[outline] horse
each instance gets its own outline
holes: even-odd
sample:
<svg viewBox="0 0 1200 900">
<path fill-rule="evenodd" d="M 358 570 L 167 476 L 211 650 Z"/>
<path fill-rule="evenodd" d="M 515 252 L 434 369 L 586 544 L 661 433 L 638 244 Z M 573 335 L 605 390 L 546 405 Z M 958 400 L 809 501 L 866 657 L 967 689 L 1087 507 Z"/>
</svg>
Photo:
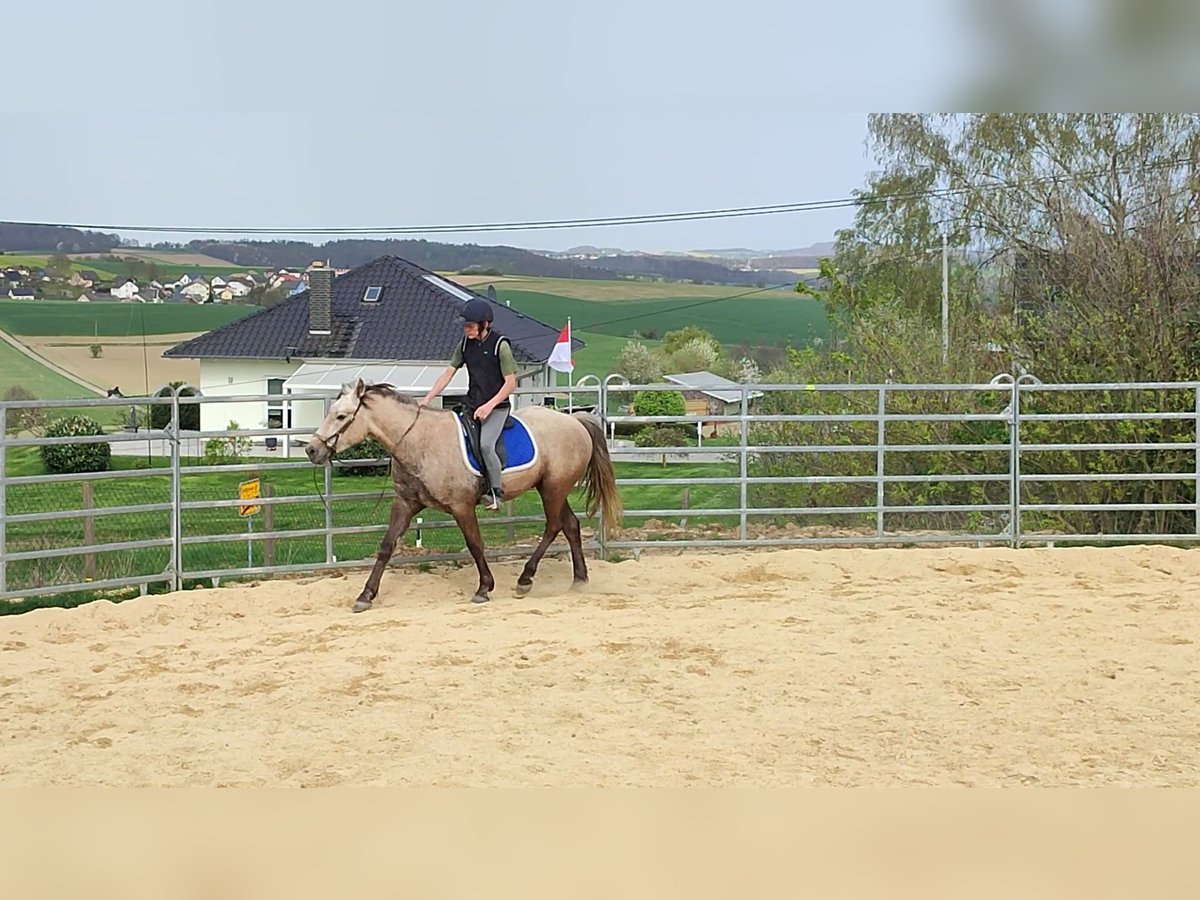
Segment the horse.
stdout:
<svg viewBox="0 0 1200 900">
<path fill-rule="evenodd" d="M 478 570 L 479 582 L 472 603 L 488 602 L 496 583 L 487 562 L 476 510 L 484 479 L 470 468 L 459 449 L 461 423 L 456 411 L 425 406 L 388 383 L 367 384 L 360 378 L 343 386 L 305 448 L 309 461 L 318 466 L 330 464 L 335 454 L 373 436 L 391 456 L 395 493 L 388 527 L 377 552 L 374 567 L 353 606 L 354 613 L 369 610 L 378 594 L 381 578 L 397 543 L 416 514 L 427 508 L 440 510 L 454 517 Z M 540 561 L 560 531 L 564 532 L 570 548 L 573 571 L 572 589 L 588 583 L 579 520 L 567 501 L 572 490 L 582 483 L 587 517 L 601 513 L 602 528 L 621 522 L 623 510 L 603 427 L 596 415 L 582 411 L 569 414 L 543 406 L 530 406 L 509 413 L 525 425 L 539 449 L 532 464 L 503 471 L 500 497 L 507 502 L 535 488 L 541 496 L 546 522 L 542 538 L 523 568 L 515 588 L 518 597 L 530 592 Z"/>
</svg>

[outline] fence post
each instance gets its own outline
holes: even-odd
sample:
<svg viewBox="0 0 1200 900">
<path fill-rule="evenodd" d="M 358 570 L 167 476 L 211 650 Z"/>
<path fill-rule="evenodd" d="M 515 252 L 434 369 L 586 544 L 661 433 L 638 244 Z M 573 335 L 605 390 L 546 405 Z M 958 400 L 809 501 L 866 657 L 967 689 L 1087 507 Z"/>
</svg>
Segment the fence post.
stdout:
<svg viewBox="0 0 1200 900">
<path fill-rule="evenodd" d="M 94 516 L 84 516 L 83 521 L 83 543 L 85 547 L 95 546 Z M 82 486 L 82 505 L 84 509 L 90 510 L 94 508 L 94 489 L 91 481 L 83 481 Z M 86 581 L 94 581 L 96 574 L 96 559 L 95 554 L 89 552 L 84 554 L 84 575 Z"/>
<path fill-rule="evenodd" d="M 325 514 L 325 536 L 326 564 L 332 564 L 334 560 L 332 531 L 333 525 L 333 492 L 332 473 L 334 461 L 331 457 L 328 465 L 323 467 L 324 492 L 325 496 L 324 510 Z M 327 398 L 324 401 L 324 415 L 328 415 L 333 400 Z"/>
<path fill-rule="evenodd" d="M 741 385 L 740 440 L 740 518 L 739 532 L 740 540 L 744 541 L 748 540 L 748 516 L 747 512 L 748 498 L 747 482 L 748 474 L 748 390 L 746 385 Z"/>
<path fill-rule="evenodd" d="M 1020 379 L 1014 379 L 1011 386 L 1010 470 L 1011 481 L 1010 486 L 1010 514 L 1009 539 L 1010 547 L 1019 548 L 1020 540 L 1021 498 L 1020 463 Z"/>
<path fill-rule="evenodd" d="M 181 420 L 178 387 L 172 389 L 172 403 L 169 439 L 171 443 L 171 479 L 170 483 L 171 501 L 170 525 L 171 547 L 171 589 L 176 592 L 182 589 L 183 574 L 182 543 L 182 500 L 181 479 L 182 475 L 181 452 Z"/>
<path fill-rule="evenodd" d="M 513 514 L 513 501 L 510 500 L 505 503 L 505 517 L 510 520 L 507 524 L 507 540 L 510 545 L 514 543 L 516 538 L 515 533 L 515 524 L 511 521 Z"/>
<path fill-rule="evenodd" d="M 877 418 L 877 454 L 876 477 L 877 481 L 876 502 L 877 507 L 876 518 L 877 536 L 882 537 L 884 533 L 884 510 L 885 492 L 884 487 L 885 465 L 885 423 L 886 401 L 886 387 L 880 387 L 878 393 Z"/>
<path fill-rule="evenodd" d="M 7 591 L 6 581 L 7 573 L 6 521 L 7 511 L 6 507 L 7 471 L 7 446 L 5 442 L 7 438 L 7 408 L 0 406 L 0 596 Z"/>
<path fill-rule="evenodd" d="M 1196 446 L 1193 451 L 1195 471 L 1194 491 L 1195 513 L 1195 533 L 1200 536 L 1200 382 L 1196 382 L 1193 386 L 1195 396 L 1194 400 L 1195 410 L 1195 430 L 1194 439 Z M 0 542 L 0 556 L 3 556 L 3 544 Z M 0 514 L 2 514 L 2 499 L 0 499 Z M 2 488 L 0 488 L 0 498 L 2 498 Z"/>
<path fill-rule="evenodd" d="M 263 562 L 265 568 L 275 565 L 274 553 L 275 549 L 275 539 L 267 536 L 264 540 L 263 553 L 264 557 Z M 267 502 L 263 504 L 264 524 L 264 531 L 269 533 L 274 531 L 274 503 Z M 261 487 L 262 496 L 269 501 L 273 494 L 272 482 L 264 481 Z"/>
<path fill-rule="evenodd" d="M 682 491 L 681 504 L 681 508 L 685 514 L 681 517 L 680 524 L 680 528 L 687 528 L 689 518 L 686 513 L 690 508 L 690 488 L 685 486 Z"/>
</svg>

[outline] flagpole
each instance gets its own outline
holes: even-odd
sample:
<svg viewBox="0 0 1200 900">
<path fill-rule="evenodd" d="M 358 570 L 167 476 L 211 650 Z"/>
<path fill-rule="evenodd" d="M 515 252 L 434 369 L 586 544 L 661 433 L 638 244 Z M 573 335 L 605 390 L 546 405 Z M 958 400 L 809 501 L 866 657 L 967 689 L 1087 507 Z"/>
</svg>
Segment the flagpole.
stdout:
<svg viewBox="0 0 1200 900">
<path fill-rule="evenodd" d="M 573 365 L 568 372 L 568 409 L 569 413 L 573 413 Z M 572 348 L 571 317 L 567 318 L 567 346 L 569 359 L 573 359 Z"/>
</svg>

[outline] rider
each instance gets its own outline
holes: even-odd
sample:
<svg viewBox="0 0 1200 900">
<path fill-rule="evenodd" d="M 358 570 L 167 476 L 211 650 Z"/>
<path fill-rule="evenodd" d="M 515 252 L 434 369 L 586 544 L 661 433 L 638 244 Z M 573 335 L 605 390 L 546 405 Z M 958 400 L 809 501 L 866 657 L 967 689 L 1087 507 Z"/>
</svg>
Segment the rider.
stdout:
<svg viewBox="0 0 1200 900">
<path fill-rule="evenodd" d="M 475 297 L 466 303 L 461 313 L 464 337 L 453 353 L 450 363 L 420 403 L 424 407 L 441 393 L 459 368 L 466 365 L 470 382 L 463 406 L 476 419 L 481 421 L 480 444 L 489 484 L 483 498 L 488 509 L 495 510 L 500 507 L 501 481 L 501 466 L 496 446 L 510 412 L 509 396 L 516 387 L 517 368 L 508 338 L 492 328 L 493 312 L 490 302 Z"/>
</svg>

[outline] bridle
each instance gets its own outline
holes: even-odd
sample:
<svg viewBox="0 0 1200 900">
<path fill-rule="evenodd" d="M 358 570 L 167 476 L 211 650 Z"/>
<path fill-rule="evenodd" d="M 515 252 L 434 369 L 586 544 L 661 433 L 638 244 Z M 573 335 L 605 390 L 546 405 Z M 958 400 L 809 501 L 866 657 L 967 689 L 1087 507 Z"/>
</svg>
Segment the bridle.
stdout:
<svg viewBox="0 0 1200 900">
<path fill-rule="evenodd" d="M 318 438 L 328 451 L 330 456 L 330 463 L 336 452 L 336 446 L 340 437 L 354 421 L 366 400 L 365 391 L 359 398 L 358 404 L 353 412 L 337 430 L 328 439 L 317 434 Z M 418 404 L 416 413 L 412 422 L 396 442 L 395 448 L 399 448 L 400 445 L 416 425 L 423 407 Z M 321 492 L 316 480 L 316 467 L 313 471 L 315 493 L 321 497 L 327 509 L 329 509 L 329 501 Z M 376 507 L 386 492 L 386 485 L 376 502 Z"/>
</svg>

